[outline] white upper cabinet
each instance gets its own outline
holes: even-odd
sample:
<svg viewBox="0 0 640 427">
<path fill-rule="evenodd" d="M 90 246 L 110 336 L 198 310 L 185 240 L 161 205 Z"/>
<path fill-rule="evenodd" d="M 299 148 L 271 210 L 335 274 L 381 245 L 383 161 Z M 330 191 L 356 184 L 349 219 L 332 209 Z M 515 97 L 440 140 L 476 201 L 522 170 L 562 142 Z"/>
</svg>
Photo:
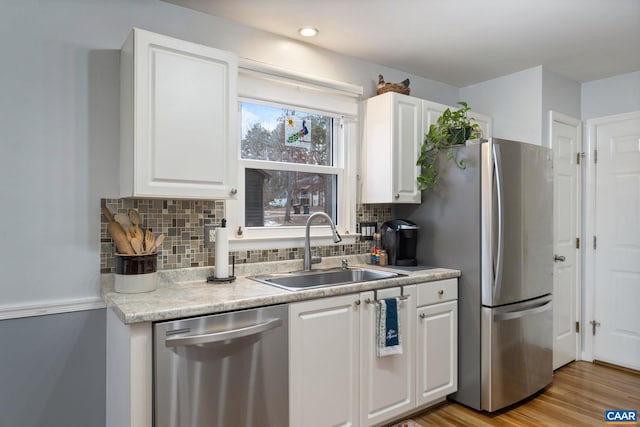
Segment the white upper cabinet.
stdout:
<svg viewBox="0 0 640 427">
<path fill-rule="evenodd" d="M 120 190 L 122 197 L 150 197 L 228 199 L 236 196 L 237 133 L 237 78 L 238 62 L 235 54 L 134 28 L 121 50 L 121 123 Z"/>
<path fill-rule="evenodd" d="M 421 203 L 421 193 L 418 189 L 417 179 L 421 169 L 416 165 L 422 143 L 430 125 L 436 123 L 438 118 L 447 108 L 456 109 L 450 106 L 391 92 L 369 98 L 365 103 L 362 160 L 362 203 Z M 475 118 L 481 129 L 483 138 L 491 138 L 491 117 L 473 112 L 469 112 L 469 117 Z"/>
<path fill-rule="evenodd" d="M 416 182 L 419 169 L 416 163 L 421 143 L 423 139 L 422 100 L 393 92 L 389 92 L 371 98 L 366 101 L 363 148 L 363 180 L 362 203 L 420 203 L 421 195 Z"/>
<path fill-rule="evenodd" d="M 473 112 L 474 111 L 468 111 L 468 116 L 474 119 L 479 126 L 481 131 L 481 138 L 487 139 L 492 138 L 492 118 L 489 116 Z"/>
</svg>

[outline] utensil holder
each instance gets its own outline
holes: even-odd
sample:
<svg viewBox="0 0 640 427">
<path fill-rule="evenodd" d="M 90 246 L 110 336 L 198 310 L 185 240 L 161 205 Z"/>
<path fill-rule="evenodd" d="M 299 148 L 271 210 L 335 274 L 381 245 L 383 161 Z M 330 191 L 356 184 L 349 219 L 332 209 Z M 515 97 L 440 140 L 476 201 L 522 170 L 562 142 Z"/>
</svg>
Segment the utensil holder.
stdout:
<svg viewBox="0 0 640 427">
<path fill-rule="evenodd" d="M 157 287 L 157 253 L 141 255 L 131 255 L 115 254 L 116 260 L 115 291 L 119 293 L 141 293 L 154 291 Z"/>
</svg>

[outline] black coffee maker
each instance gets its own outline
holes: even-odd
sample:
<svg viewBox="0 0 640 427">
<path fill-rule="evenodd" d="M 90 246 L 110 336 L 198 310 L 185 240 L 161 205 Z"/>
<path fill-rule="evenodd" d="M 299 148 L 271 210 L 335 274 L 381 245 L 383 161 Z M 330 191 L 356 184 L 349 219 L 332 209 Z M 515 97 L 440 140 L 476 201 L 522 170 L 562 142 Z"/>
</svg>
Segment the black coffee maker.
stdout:
<svg viewBox="0 0 640 427">
<path fill-rule="evenodd" d="M 388 256 L 388 264 L 399 266 L 417 266 L 416 253 L 416 249 L 418 234 L 418 226 L 411 221 L 403 219 L 393 219 L 382 224 L 381 231 L 382 246 L 386 249 Z"/>
</svg>

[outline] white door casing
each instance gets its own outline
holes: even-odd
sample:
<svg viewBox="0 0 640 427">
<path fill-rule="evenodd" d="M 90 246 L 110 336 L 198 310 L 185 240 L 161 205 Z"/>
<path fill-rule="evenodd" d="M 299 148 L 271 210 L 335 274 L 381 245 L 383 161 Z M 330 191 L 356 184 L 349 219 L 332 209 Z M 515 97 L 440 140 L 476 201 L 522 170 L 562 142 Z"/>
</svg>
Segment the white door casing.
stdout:
<svg viewBox="0 0 640 427">
<path fill-rule="evenodd" d="M 553 334 L 554 338 L 553 351 L 553 368 L 556 369 L 576 359 L 578 354 L 579 338 L 575 325 L 579 318 L 580 272 L 580 251 L 578 247 L 581 235 L 581 165 L 583 161 L 580 154 L 582 150 L 581 137 L 581 124 L 580 120 L 550 110 L 550 137 L 553 153 L 553 186 L 554 210 L 553 219 L 554 253 L 557 257 L 554 266 L 553 292 L 554 308 Z"/>
<path fill-rule="evenodd" d="M 594 359 L 638 370 L 640 366 L 640 311 L 637 306 L 640 299 L 640 112 L 624 114 L 589 120 L 589 149 L 593 158 L 589 163 L 588 176 L 587 236 L 594 240 L 587 253 L 586 269 L 589 298 L 587 302 L 587 320 L 595 322 L 595 327 L 588 323 L 586 332 L 587 355 Z"/>
</svg>

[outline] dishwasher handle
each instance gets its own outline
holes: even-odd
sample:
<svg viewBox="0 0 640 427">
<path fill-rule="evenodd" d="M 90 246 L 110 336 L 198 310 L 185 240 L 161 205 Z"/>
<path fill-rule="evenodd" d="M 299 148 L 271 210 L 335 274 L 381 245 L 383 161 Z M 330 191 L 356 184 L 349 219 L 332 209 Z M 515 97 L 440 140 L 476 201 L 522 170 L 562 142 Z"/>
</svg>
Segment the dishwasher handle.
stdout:
<svg viewBox="0 0 640 427">
<path fill-rule="evenodd" d="M 182 336 L 170 337 L 165 340 L 166 347 L 173 347 L 199 345 L 215 343 L 236 339 L 258 334 L 273 329 L 282 325 L 282 319 L 278 318 L 274 318 L 262 323 L 241 328 L 218 332 L 205 334 Z"/>
</svg>

